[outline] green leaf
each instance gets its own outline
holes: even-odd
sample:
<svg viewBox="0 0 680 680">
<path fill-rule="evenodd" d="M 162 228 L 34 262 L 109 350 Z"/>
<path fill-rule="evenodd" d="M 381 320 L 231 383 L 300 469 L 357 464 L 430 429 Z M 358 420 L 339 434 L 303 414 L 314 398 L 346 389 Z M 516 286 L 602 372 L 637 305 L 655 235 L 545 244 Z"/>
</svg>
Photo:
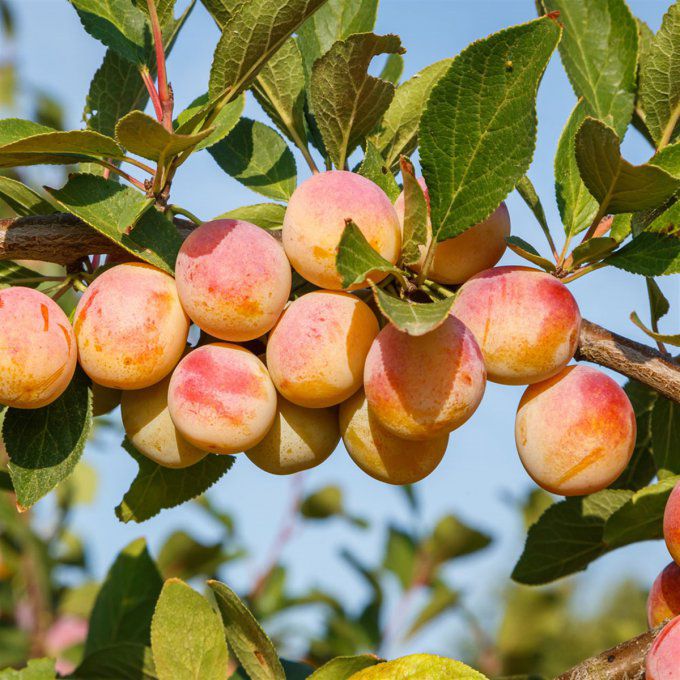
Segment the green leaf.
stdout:
<svg viewBox="0 0 680 680">
<path fill-rule="evenodd" d="M 396 85 L 398 84 L 403 72 L 404 66 L 404 59 L 402 55 L 398 54 L 390 54 L 385 61 L 385 63 L 379 77 L 384 80 L 391 82 Z"/>
<path fill-rule="evenodd" d="M 134 3 L 129 0 L 69 0 L 77 12 L 85 30 L 93 37 L 129 61 L 135 63 L 142 63 L 150 36 L 150 27 L 147 20 L 147 15 Z"/>
<path fill-rule="evenodd" d="M 555 264 L 542 256 L 534 247 L 522 238 L 515 236 L 509 236 L 505 239 L 509 248 L 518 255 L 549 272 L 555 271 Z"/>
<path fill-rule="evenodd" d="M 645 333 L 656 341 L 676 346 L 680 346 L 680 334 L 665 334 L 656 332 L 646 327 L 636 312 L 632 312 L 630 318 L 633 323 Z"/>
<path fill-rule="evenodd" d="M 415 679 L 423 679 L 470 680 L 488 680 L 485 676 L 462 663 L 449 658 L 428 654 L 413 654 L 385 662 L 375 667 L 366 669 L 353 676 L 353 680 L 358 680 Z"/>
<path fill-rule="evenodd" d="M 39 279 L 43 276 L 38 272 L 18 264 L 12 261 L 0 261 L 0 289 L 6 288 L 14 285 L 18 285 L 27 287 L 36 288 L 41 284 L 41 280 L 33 281 L 27 281 L 27 279 Z"/>
<path fill-rule="evenodd" d="M 402 179 L 404 186 L 403 196 L 404 208 L 402 246 L 402 257 L 404 264 L 417 264 L 421 257 L 421 248 L 425 248 L 432 240 L 432 229 L 429 217 L 429 205 L 423 189 L 415 176 L 412 164 L 403 156 L 401 162 Z"/>
<path fill-rule="evenodd" d="M 559 46 L 562 62 L 577 97 L 584 99 L 588 114 L 605 122 L 622 137 L 632 115 L 636 86 L 638 39 L 638 28 L 635 20 L 624 0 L 590 0 L 586 2 L 574 2 L 570 0 L 541 0 L 546 12 L 559 10 L 559 20 L 564 26 L 564 34 Z"/>
<path fill-rule="evenodd" d="M 57 676 L 55 668 L 56 661 L 52 659 L 33 659 L 28 661 L 27 667 L 20 670 L 9 669 L 0 670 L 0 680 L 56 680 Z"/>
<path fill-rule="evenodd" d="M 157 162 L 161 166 L 165 166 L 172 158 L 180 153 L 194 148 L 216 130 L 212 127 L 193 135 L 178 134 L 169 131 L 157 121 L 141 111 L 132 111 L 118 121 L 115 132 L 117 141 L 129 151 L 135 154 Z"/>
<path fill-rule="evenodd" d="M 371 141 L 367 139 L 364 158 L 357 172 L 375 183 L 385 192 L 393 203 L 401 192 L 401 190 L 394 176 L 379 151 Z"/>
<path fill-rule="evenodd" d="M 231 467 L 235 461 L 233 456 L 210 454 L 197 463 L 187 468 L 173 469 L 161 466 L 139 453 L 126 438 L 123 443 L 123 448 L 137 461 L 139 468 L 137 475 L 115 511 L 119 520 L 126 523 L 130 521 L 143 522 L 158 514 L 161 510 L 177 506 L 202 494 L 222 477 Z"/>
<path fill-rule="evenodd" d="M 328 52 L 315 62 L 312 71 L 309 90 L 311 106 L 325 146 L 336 168 L 343 169 L 349 155 L 375 127 L 393 99 L 396 87 L 391 83 L 368 74 L 369 65 L 374 57 L 381 54 L 400 54 L 404 52 L 400 39 L 394 35 L 378 36 L 371 33 L 360 33 L 335 43 Z"/>
<path fill-rule="evenodd" d="M 71 677 L 78 680 L 158 680 L 150 647 L 143 644 L 128 642 L 124 642 L 101 647 L 84 658 Z"/>
<path fill-rule="evenodd" d="M 600 212 L 623 213 L 654 208 L 673 195 L 680 185 L 680 179 L 674 177 L 654 165 L 646 164 L 634 166 L 622 158 L 619 139 L 614 130 L 598 120 L 587 117 L 576 134 L 575 143 L 576 159 L 582 179 L 589 191 L 600 205 Z"/>
<path fill-rule="evenodd" d="M 227 641 L 251 680 L 285 680 L 285 674 L 274 647 L 264 631 L 244 604 L 233 591 L 224 584 L 211 579 L 208 583 L 214 594 L 224 623 Z"/>
<path fill-rule="evenodd" d="M 150 645 L 150 636 L 151 622 L 155 605 L 162 588 L 162 580 L 154 563 L 150 556 L 144 539 L 136 539 L 121 551 L 110 569 L 97 597 L 90 619 L 88 634 L 85 646 L 85 657 L 95 652 L 119 643 L 135 643 L 146 646 Z"/>
<path fill-rule="evenodd" d="M 513 581 L 529 585 L 540 585 L 583 570 L 593 561 L 606 552 L 608 547 L 604 540 L 604 530 L 607 520 L 633 496 L 633 492 L 624 490 L 604 490 L 588 496 L 568 498 L 549 507 L 529 530 L 524 550 L 512 573 Z"/>
<path fill-rule="evenodd" d="M 674 476 L 640 490 L 606 520 L 604 532 L 604 541 L 611 548 L 621 547 L 632 543 L 663 538 L 663 516 L 666 503 L 670 494 L 680 477 Z"/>
<path fill-rule="evenodd" d="M 611 253 L 619 245 L 617 240 L 611 237 L 595 237 L 587 240 L 576 247 L 572 252 L 572 265 L 575 267 L 583 263 L 599 261 Z"/>
<path fill-rule="evenodd" d="M 649 164 L 657 166 L 661 168 L 670 174 L 676 177 L 680 177 L 680 142 L 676 142 L 675 144 L 670 144 L 659 151 L 649 160 Z"/>
<path fill-rule="evenodd" d="M 160 571 L 166 578 L 175 577 L 187 580 L 200 575 L 213 575 L 222 564 L 240 555 L 238 552 L 228 554 L 223 550 L 221 541 L 207 544 L 199 541 L 184 531 L 175 531 L 167 539 L 158 553 L 157 562 Z"/>
<path fill-rule="evenodd" d="M 211 102 L 226 96 L 228 100 L 232 100 L 250 85 L 252 81 L 268 60 L 299 27 L 305 19 L 315 12 L 327 0 L 250 0 L 238 4 L 224 26 L 221 37 L 214 54 L 210 77 L 209 93 Z"/>
<path fill-rule="evenodd" d="M 656 282 L 653 278 L 648 278 L 646 281 L 650 306 L 651 317 L 654 323 L 658 322 L 662 318 L 670 311 L 670 304 Z"/>
<path fill-rule="evenodd" d="M 651 436 L 652 450 L 658 473 L 660 479 L 664 479 L 670 475 L 680 475 L 680 405 L 666 398 L 659 397 L 655 403 L 651 418 Z"/>
<path fill-rule="evenodd" d="M 228 21 L 236 7 L 240 4 L 242 0 L 201 0 L 202 3 L 213 18 L 220 27 L 224 25 Z"/>
<path fill-rule="evenodd" d="M 248 206 L 245 206 L 234 209 L 220 215 L 213 219 L 236 219 L 248 221 L 264 229 L 273 231 L 281 229 L 287 206 L 275 203 L 261 203 Z"/>
<path fill-rule="evenodd" d="M 674 236 L 665 236 L 654 233 L 642 233 L 607 259 L 608 264 L 632 273 L 652 277 L 680 273 L 680 237 Z"/>
<path fill-rule="evenodd" d="M 383 568 L 393 573 L 398 579 L 403 590 L 408 590 L 412 583 L 415 573 L 417 546 L 415 541 L 412 535 L 394 526 L 390 526 L 388 530 L 388 534 L 383 561 Z"/>
<path fill-rule="evenodd" d="M 438 241 L 454 237 L 488 217 L 527 172 L 534 151 L 536 135 L 536 94 L 541 77 L 560 37 L 561 29 L 553 19 L 545 17 L 494 34 L 469 46 L 456 57 L 450 68 L 434 87 L 420 123 L 420 154 L 423 172 L 430 195 L 432 224 L 437 226 L 434 237 Z"/>
<path fill-rule="evenodd" d="M 223 626 L 219 616 L 206 599 L 179 579 L 169 579 L 164 585 L 157 603 L 153 617 L 151 629 L 152 652 L 159 680 L 224 680 L 228 659 L 228 653 Z"/>
<path fill-rule="evenodd" d="M 610 236 L 615 239 L 619 243 L 621 243 L 631 234 L 632 214 L 619 214 L 614 216 L 610 231 Z"/>
<path fill-rule="evenodd" d="M 399 299 L 391 296 L 381 289 L 374 286 L 373 290 L 378 307 L 383 315 L 400 330 L 414 336 L 424 335 L 440 326 L 446 319 L 450 311 L 455 298 L 451 297 L 440 301 L 429 303 L 416 303 Z"/>
<path fill-rule="evenodd" d="M 300 514 L 307 519 L 326 519 L 333 516 L 342 515 L 344 511 L 343 504 L 343 497 L 341 488 L 334 485 L 329 485 L 311 494 L 304 499 L 300 506 Z"/>
<path fill-rule="evenodd" d="M 353 656 L 339 656 L 329 661 L 315 671 L 309 678 L 309 680 L 349 680 L 353 675 L 359 671 L 383 662 L 383 660 L 371 654 L 365 654 Z"/>
<path fill-rule="evenodd" d="M 213 131 L 195 146 L 194 151 L 198 151 L 210 147 L 220 141 L 230 133 L 237 124 L 245 106 L 245 95 L 241 95 L 227 104 L 221 109 L 211 124 Z M 209 101 L 207 93 L 195 99 L 177 118 L 175 132 L 179 134 L 189 134 L 195 132 L 194 118 L 195 114 L 204 108 Z"/>
<path fill-rule="evenodd" d="M 534 186 L 530 179 L 525 174 L 517 183 L 515 188 L 534 215 L 545 234 L 549 234 L 550 231 L 542 204 Z"/>
<path fill-rule="evenodd" d="M 407 639 L 419 632 L 422 628 L 431 623 L 441 615 L 457 607 L 460 602 L 460 594 L 441 581 L 437 581 L 432 590 L 428 600 L 419 612 L 411 624 L 406 634 Z"/>
<path fill-rule="evenodd" d="M 2 425 L 2 435 L 9 458 L 9 470 L 17 497 L 17 503 L 23 510 L 30 507 L 72 473 L 81 456 L 92 426 L 92 408 L 87 379 L 78 371 L 67 389 L 57 400 L 47 406 L 37 409 L 7 409 Z"/>
<path fill-rule="evenodd" d="M 0 176 L 0 200 L 4 201 L 18 216 L 37 215 L 48 215 L 59 211 L 49 202 L 32 189 L 20 182 L 9 177 Z"/>
<path fill-rule="evenodd" d="M 435 565 L 480 551 L 487 547 L 491 542 L 491 538 L 486 534 L 467 525 L 452 515 L 446 515 L 438 521 L 431 535 L 427 540 L 425 546 L 431 561 Z"/>
<path fill-rule="evenodd" d="M 42 125 L 18 119 L 0 119 L 0 167 L 26 166 L 40 164 L 68 164 L 105 158 L 120 158 L 124 154 L 114 139 L 90 130 L 78 130 L 65 132 L 57 131 Z"/>
<path fill-rule="evenodd" d="M 639 94 L 641 105 L 645 115 L 645 123 L 657 145 L 663 140 L 665 144 L 677 137 L 679 126 L 680 115 L 680 4 L 674 2 L 669 8 L 662 21 L 661 27 L 652 40 L 649 50 L 643 53 L 644 58 L 641 60 Z"/>
<path fill-rule="evenodd" d="M 157 210 L 149 208 L 149 201 L 137 190 L 97 176 L 88 174 L 78 174 L 71 177 L 65 186 L 60 189 L 46 189 L 67 212 L 71 212 L 95 229 L 137 257 L 169 273 L 173 273 L 175 261 L 183 240 L 174 225 Z M 136 226 L 128 233 L 130 225 Z"/>
<path fill-rule="evenodd" d="M 294 156 L 285 141 L 277 131 L 263 123 L 246 118 L 242 118 L 228 136 L 210 148 L 209 152 L 224 171 L 252 190 L 270 198 L 287 201 L 296 188 L 296 166 Z"/>
</svg>

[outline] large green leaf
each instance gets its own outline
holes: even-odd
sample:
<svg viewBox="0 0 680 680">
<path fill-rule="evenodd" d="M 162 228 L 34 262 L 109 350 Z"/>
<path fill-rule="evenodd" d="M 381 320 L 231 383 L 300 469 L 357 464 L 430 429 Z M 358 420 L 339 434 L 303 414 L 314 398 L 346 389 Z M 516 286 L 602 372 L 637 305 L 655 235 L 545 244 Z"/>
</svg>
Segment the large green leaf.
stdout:
<svg viewBox="0 0 680 680">
<path fill-rule="evenodd" d="M 437 241 L 454 237 L 489 216 L 526 173 L 534 151 L 536 135 L 536 93 L 542 75 L 561 35 L 561 27 L 551 18 L 546 17 L 501 31 L 471 45 L 456 57 L 451 67 L 433 88 L 420 124 L 420 155 L 424 174 L 430 195 L 432 220 Z"/>
<path fill-rule="evenodd" d="M 630 242 L 607 259 L 607 263 L 629 272 L 650 277 L 680 273 L 680 236 L 666 236 L 655 233 L 641 233 Z"/>
<path fill-rule="evenodd" d="M 12 261 L 5 260 L 0 262 L 0 289 L 9 287 L 15 285 L 19 285 L 34 288 L 40 285 L 42 275 L 38 272 Z"/>
<path fill-rule="evenodd" d="M 218 581 L 210 580 L 208 584 L 212 590 L 222 617 L 228 643 L 251 680 L 285 680 L 286 676 L 274 646 L 252 614 L 234 592 L 224 584 Z"/>
<path fill-rule="evenodd" d="M 92 405 L 87 379 L 78 371 L 70 385 L 58 399 L 47 406 L 37 409 L 7 409 L 2 425 L 2 435 L 9 458 L 9 470 L 17 497 L 17 503 L 23 510 L 30 507 L 72 473 L 81 456 L 92 426 Z"/>
<path fill-rule="evenodd" d="M 245 95 L 241 95 L 222 108 L 211 124 L 214 131 L 197 144 L 194 150 L 198 151 L 211 146 L 223 139 L 237 124 L 245 106 Z M 195 99 L 177 118 L 175 132 L 182 134 L 191 134 L 195 128 L 194 114 L 201 110 L 208 102 L 208 97 L 207 93 Z"/>
<path fill-rule="evenodd" d="M 357 146 L 375 127 L 393 99 L 395 87 L 392 83 L 368 74 L 369 65 L 374 57 L 381 54 L 398 54 L 404 51 L 399 38 L 393 35 L 378 36 L 369 32 L 350 36 L 345 40 L 336 42 L 329 51 L 314 63 L 310 83 L 310 98 L 311 106 L 325 146 L 335 166 L 340 169 L 344 168 L 347 158 Z"/>
<path fill-rule="evenodd" d="M 665 478 L 671 475 L 680 475 L 680 405 L 668 399 L 659 397 L 655 403 L 651 418 L 651 439 L 653 455 L 660 478 Z"/>
<path fill-rule="evenodd" d="M 277 131 L 263 123 L 243 117 L 227 136 L 208 150 L 221 168 L 240 182 L 254 191 L 270 198 L 287 201 L 295 190 L 297 173 L 294 156 L 285 141 Z"/>
<path fill-rule="evenodd" d="M 371 654 L 365 654 L 353 656 L 339 656 L 329 661 L 314 672 L 309 678 L 311 680 L 349 680 L 353 675 L 359 671 L 383 662 L 383 660 Z"/>
<path fill-rule="evenodd" d="M 661 142 L 665 144 L 677 137 L 680 117 L 680 4 L 676 1 L 670 7 L 663 19 L 661 27 L 652 40 L 649 49 L 644 52 L 641 60 L 639 94 L 641 105 L 644 111 L 646 125 L 657 145 Z"/>
<path fill-rule="evenodd" d="M 54 206 L 32 189 L 21 182 L 5 176 L 0 176 L 0 200 L 4 201 L 18 216 L 37 215 L 48 215 L 59 211 Z"/>
<path fill-rule="evenodd" d="M 123 522 L 142 522 L 155 516 L 163 509 L 177 506 L 202 494 L 222 477 L 231 467 L 236 459 L 232 456 L 210 454 L 197 463 L 187 468 L 173 469 L 161 466 L 139 453 L 127 439 L 123 443 L 124 448 L 135 460 L 140 468 L 137 475 L 115 511 L 118 518 Z"/>
<path fill-rule="evenodd" d="M 248 221 L 264 229 L 271 230 L 281 230 L 286 209 L 286 206 L 278 203 L 261 203 L 248 206 L 243 206 L 226 212 L 213 219 L 236 219 Z"/>
<path fill-rule="evenodd" d="M 201 0 L 202 3 L 214 19 L 219 26 L 223 26 L 230 18 L 234 10 L 243 0 Z"/>
<path fill-rule="evenodd" d="M 151 627 L 151 641 L 156 670 L 159 680 L 224 680 L 228 659 L 228 652 L 223 626 L 219 616 L 205 598 L 179 579 L 169 579 L 164 585 L 156 606 Z"/>
<path fill-rule="evenodd" d="M 158 680 L 151 650 L 147 645 L 131 642 L 121 642 L 102 647 L 87 655 L 73 673 L 72 677 L 77 680 Z"/>
<path fill-rule="evenodd" d="M 121 551 L 107 574 L 96 600 L 90 619 L 88 634 L 85 646 L 85 656 L 119 643 L 135 643 L 146 646 L 150 645 L 151 622 L 155 605 L 163 585 L 162 580 L 154 563 L 150 556 L 144 539 L 137 539 Z"/>
<path fill-rule="evenodd" d="M 55 660 L 51 659 L 31 659 L 25 668 L 18 670 L 7 668 L 0 671 L 0 680 L 57 680 L 57 676 L 55 668 Z"/>
</svg>

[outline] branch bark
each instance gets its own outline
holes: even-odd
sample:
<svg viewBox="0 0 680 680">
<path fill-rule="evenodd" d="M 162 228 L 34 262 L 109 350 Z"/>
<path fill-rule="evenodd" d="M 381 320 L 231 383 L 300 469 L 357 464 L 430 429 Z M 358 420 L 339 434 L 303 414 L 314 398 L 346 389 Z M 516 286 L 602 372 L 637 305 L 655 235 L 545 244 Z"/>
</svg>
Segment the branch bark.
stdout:
<svg viewBox="0 0 680 680">
<path fill-rule="evenodd" d="M 121 248 L 77 218 L 69 214 L 56 214 L 48 216 L 35 216 L 0 220 L 0 260 L 13 260 L 22 259 L 46 261 L 66 265 L 88 255 L 122 253 Z M 576 359 L 599 364 L 648 385 L 673 401 L 680 403 L 680 365 L 654 349 L 611 332 L 585 319 L 582 326 Z M 189 221 L 175 218 L 175 222 L 184 237 L 190 232 L 192 225 Z"/>
</svg>

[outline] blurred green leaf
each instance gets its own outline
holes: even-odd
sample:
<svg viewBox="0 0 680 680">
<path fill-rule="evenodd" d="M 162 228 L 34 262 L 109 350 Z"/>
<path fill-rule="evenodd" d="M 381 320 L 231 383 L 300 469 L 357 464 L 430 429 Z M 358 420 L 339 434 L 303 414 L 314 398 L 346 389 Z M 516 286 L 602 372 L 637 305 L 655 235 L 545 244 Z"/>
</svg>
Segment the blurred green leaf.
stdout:
<svg viewBox="0 0 680 680">
<path fill-rule="evenodd" d="M 300 506 L 300 512 L 302 516 L 308 519 L 326 519 L 333 516 L 343 515 L 344 510 L 342 489 L 339 486 L 329 485 L 307 496 L 302 502 Z"/>
<path fill-rule="evenodd" d="M 48 215 L 59 211 L 53 205 L 28 186 L 16 180 L 6 177 L 0 176 L 0 199 L 6 203 L 18 216 L 37 215 Z"/>
<path fill-rule="evenodd" d="M 94 581 L 86 581 L 79 585 L 65 590 L 59 602 L 58 611 L 60 615 L 73 616 L 88 619 L 90 616 L 100 588 L 100 584 Z"/>
<path fill-rule="evenodd" d="M 443 581 L 437 580 L 434 585 L 429 595 L 429 599 L 421 609 L 411 624 L 405 636 L 406 639 L 410 638 L 417 634 L 421 629 L 435 621 L 440 616 L 457 607 L 459 603 L 460 597 L 459 593 L 451 588 Z"/>
<path fill-rule="evenodd" d="M 412 585 L 415 574 L 417 547 L 416 541 L 412 535 L 394 526 L 389 526 L 388 533 L 383 562 L 383 567 L 394 574 L 398 579 L 401 585 L 402 589 L 406 590 Z"/>
<path fill-rule="evenodd" d="M 380 73 L 380 78 L 388 81 L 398 86 L 398 84 L 403 72 L 404 66 L 404 59 L 402 55 L 398 54 L 390 54 L 385 61 L 383 68 Z"/>
<path fill-rule="evenodd" d="M 122 642 L 101 647 L 84 658 L 71 677 L 77 680 L 158 680 L 153 661 L 151 649 L 143 644 L 131 642 Z"/>
<path fill-rule="evenodd" d="M 220 541 L 213 543 L 202 543 L 186 532 L 179 530 L 171 533 L 161 548 L 157 558 L 158 567 L 165 578 L 175 577 L 187 580 L 200 575 L 213 576 L 222 564 L 239 556 L 239 553 L 227 555 Z"/>
<path fill-rule="evenodd" d="M 431 303 L 418 303 L 401 300 L 390 295 L 374 285 L 373 290 L 377 304 L 381 312 L 400 330 L 414 336 L 424 335 L 440 326 L 447 318 L 455 297 Z"/>
<path fill-rule="evenodd" d="M 11 261 L 0 261 L 0 289 L 15 285 L 19 285 L 32 288 L 36 288 L 41 284 L 40 279 L 42 275 L 38 272 Z M 39 279 L 35 281 L 29 281 L 29 279 Z"/>
<path fill-rule="evenodd" d="M 474 553 L 485 548 L 491 543 L 491 539 L 488 535 L 469 526 L 452 515 L 446 515 L 437 522 L 431 535 L 426 541 L 425 547 L 432 561 L 436 564 L 444 562 Z"/>
<path fill-rule="evenodd" d="M 52 659 L 33 659 L 28 661 L 26 668 L 19 670 L 8 669 L 0 670 L 0 680 L 56 680 L 57 676 L 55 668 L 56 661 Z"/>
<path fill-rule="evenodd" d="M 319 668 L 310 676 L 310 680 L 349 680 L 356 673 L 361 670 L 383 662 L 383 660 L 371 654 L 365 654 L 353 656 L 342 656 L 334 658 Z"/>
</svg>

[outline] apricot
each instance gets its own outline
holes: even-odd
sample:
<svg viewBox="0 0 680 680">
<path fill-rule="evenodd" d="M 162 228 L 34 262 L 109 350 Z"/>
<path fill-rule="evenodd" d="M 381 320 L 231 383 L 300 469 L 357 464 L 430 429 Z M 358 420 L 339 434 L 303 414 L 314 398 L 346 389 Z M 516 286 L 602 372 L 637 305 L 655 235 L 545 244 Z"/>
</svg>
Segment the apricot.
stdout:
<svg viewBox="0 0 680 680">
<path fill-rule="evenodd" d="M 0 291 L 0 404 L 14 408 L 31 409 L 42 407 L 56 400 L 65 390 L 73 377 L 77 360 L 77 348 L 74 334 L 68 319 L 59 306 L 51 298 L 40 292 L 26 287 L 10 287 Z"/>
<path fill-rule="evenodd" d="M 279 396 L 277 414 L 273 425 L 260 443 L 245 452 L 247 457 L 259 468 L 272 474 L 283 475 L 290 474 L 315 467 L 325 461 L 335 449 L 340 439 L 337 408 L 326 408 L 310 409 L 299 406 Z"/>
<path fill-rule="evenodd" d="M 421 336 L 411 336 L 389 324 L 382 329 L 373 343 L 367 357 L 364 373 L 364 386 L 367 399 L 373 413 L 385 428 L 397 436 L 408 439 L 421 440 L 452 431 L 469 419 L 479 405 L 485 390 L 486 376 L 482 355 L 473 335 L 458 319 L 450 315 L 439 327 Z"/>
<path fill-rule="evenodd" d="M 181 306 L 173 277 L 150 265 L 141 263 L 125 263 L 107 270 L 93 281 L 79 302 L 74 317 L 74 327 L 78 345 L 80 365 L 94 382 L 113 389 L 142 389 L 162 380 L 177 364 L 185 348 L 190 323 Z"/>
<path fill-rule="evenodd" d="M 121 401 L 121 412 L 124 429 L 128 438 L 140 453 L 162 466 L 170 468 L 183 468 L 193 465 L 206 456 L 207 452 L 202 450 L 186 441 L 178 432 L 170 416 L 168 408 L 168 393 L 171 377 L 168 376 L 161 381 L 145 389 L 124 391 Z"/>
<path fill-rule="evenodd" d="M 663 524 L 663 528 L 664 538 L 669 552 L 676 563 L 680 564 L 680 483 L 677 483 L 673 489 L 667 501 L 664 513 Z"/>
<path fill-rule="evenodd" d="M 99 385 L 93 382 L 91 386 L 93 402 L 92 404 L 93 416 L 97 417 L 107 414 L 117 407 L 121 402 L 122 391 L 118 389 L 110 388 Z"/>
<path fill-rule="evenodd" d="M 373 248 L 394 265 L 399 258 L 401 245 L 401 234 L 396 212 L 388 197 L 378 185 L 356 173 L 335 170 L 316 174 L 297 187 L 290 200 L 285 214 L 282 234 L 284 247 L 288 258 L 297 272 L 307 280 L 322 288 L 338 290 L 343 288 L 336 266 L 337 249 L 348 219 L 352 219 Z M 382 272 L 375 272 L 369 276 L 373 282 L 378 282 L 387 275 Z M 354 289 L 364 286 L 364 282 L 350 287 Z"/>
<path fill-rule="evenodd" d="M 635 445 L 636 433 L 636 421 L 632 406 L 625 392 L 614 380 L 595 368 L 579 365 L 566 367 L 561 373 L 545 381 L 528 387 L 521 398 L 516 416 L 515 435 L 517 448 L 524 467 L 535 482 L 549 492 L 566 496 L 589 494 L 606 488 L 621 474 L 629 461 Z"/>
<path fill-rule="evenodd" d="M 225 219 L 205 223 L 190 234 L 180 249 L 175 272 L 178 295 L 187 314 L 205 332 L 219 339 L 237 342 L 252 340 L 265 334 L 274 326 L 289 297 L 292 279 L 291 268 L 282 247 L 270 233 L 246 221 Z"/>
<path fill-rule="evenodd" d="M 215 343 L 202 346 L 186 355 L 178 365 L 171 377 L 168 394 L 168 409 L 173 422 L 179 432 L 187 441 L 200 449 L 223 454 L 237 453 L 251 448 L 261 441 L 274 423 L 277 406 L 277 395 L 265 366 L 254 354 L 239 346 L 226 343 Z"/>
<path fill-rule="evenodd" d="M 351 458 L 365 473 L 380 481 L 396 485 L 410 484 L 419 481 L 429 475 L 438 465 L 446 452 L 449 436 L 447 432 L 423 441 L 416 441 L 399 438 L 386 429 L 375 416 L 369 406 L 364 391 L 360 390 L 340 406 L 339 416 L 342 439 Z"/>
<path fill-rule="evenodd" d="M 378 663 L 364 668 L 349 676 L 348 680 L 451 680 L 457 678 L 461 680 L 486 680 L 485 676 L 466 665 L 456 660 L 430 654 L 413 654 L 389 661 Z"/>
<path fill-rule="evenodd" d="M 514 266 L 504 266 L 486 270 L 472 277 L 461 288 L 451 311 L 474 333 L 484 357 L 489 380 L 499 383 L 512 385 L 537 383 L 555 375 L 566 366 L 576 350 L 580 330 L 581 316 L 576 302 L 566 287 L 553 276 L 531 268 Z"/>
<path fill-rule="evenodd" d="M 320 408 L 335 405 L 345 400 L 361 387 L 365 361 L 370 347 L 379 330 L 378 321 L 368 306 L 353 294 L 331 291 L 314 291 L 300 297 L 289 306 L 271 333 L 267 346 L 266 359 L 271 377 L 278 391 L 291 402 L 309 408 Z"/>
<path fill-rule="evenodd" d="M 434 255 L 427 275 L 429 279 L 445 284 L 461 284 L 474 275 L 493 266 L 500 260 L 506 249 L 506 237 L 510 235 L 510 217 L 506 206 L 503 201 L 498 208 L 486 219 L 470 228 L 456 237 L 439 242 L 435 247 Z M 405 211 L 403 191 L 394 203 L 403 234 L 404 209 Z M 420 247 L 422 255 L 419 262 L 408 266 L 416 272 L 421 272 L 429 244 Z M 417 179 L 422 188 L 429 205 L 429 194 L 423 178 Z"/>
<path fill-rule="evenodd" d="M 671 562 L 661 572 L 655 580 L 650 590 L 647 602 L 647 614 L 649 627 L 654 628 L 664 621 L 680 615 L 680 567 L 675 562 Z"/>
<path fill-rule="evenodd" d="M 669 622 L 657 637 L 647 654 L 645 665 L 645 680 L 680 680 L 680 615 Z"/>
</svg>

